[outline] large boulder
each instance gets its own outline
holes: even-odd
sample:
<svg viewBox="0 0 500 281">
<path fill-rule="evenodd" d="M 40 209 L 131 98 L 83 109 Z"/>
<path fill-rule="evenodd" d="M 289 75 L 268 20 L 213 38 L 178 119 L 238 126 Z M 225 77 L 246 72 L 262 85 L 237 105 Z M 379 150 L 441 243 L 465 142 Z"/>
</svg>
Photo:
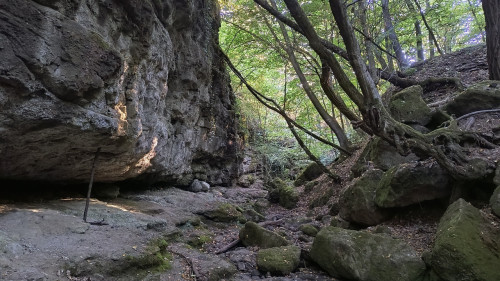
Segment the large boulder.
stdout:
<svg viewBox="0 0 500 281">
<path fill-rule="evenodd" d="M 432 250 L 431 263 L 432 268 L 442 279 L 447 281 L 466 280 L 483 281 L 500 280 L 500 272 L 499 268 L 500 262 L 500 230 L 483 217 L 478 209 L 473 206 L 462 199 L 459 199 L 449 206 L 439 223 L 435 243 Z"/>
<path fill-rule="evenodd" d="M 392 116 L 397 120 L 404 123 L 411 124 L 417 124 L 423 126 L 427 125 L 431 119 L 431 111 L 425 102 L 422 97 L 423 91 L 422 87 L 420 85 L 416 85 L 407 88 L 399 92 L 392 96 L 389 104 L 389 108 Z"/>
<path fill-rule="evenodd" d="M 365 173 L 361 177 L 354 180 L 352 184 L 347 187 L 345 191 L 341 195 L 339 200 L 340 210 L 339 215 L 345 220 L 359 224 L 369 226 L 378 224 L 387 219 L 389 215 L 388 211 L 380 208 L 376 205 L 374 200 L 377 188 L 384 173 L 383 171 L 376 169 L 365 171 Z"/>
<path fill-rule="evenodd" d="M 275 247 L 286 246 L 290 243 L 283 237 L 275 233 L 264 228 L 253 222 L 247 222 L 243 228 L 239 231 L 239 237 L 242 242 L 244 246 L 257 246 L 261 248 L 270 248 Z"/>
<path fill-rule="evenodd" d="M 424 273 L 426 268 L 424 263 L 416 252 L 403 241 L 385 235 L 371 234 L 366 232 L 349 230 L 333 227 L 326 227 L 321 230 L 316 237 L 313 243 L 310 254 L 313 260 L 332 276 L 338 278 L 344 278 L 348 280 L 371 281 L 385 281 L 389 280 L 408 281 L 414 281 L 421 277 Z"/>
<path fill-rule="evenodd" d="M 265 273 L 269 272 L 273 275 L 287 275 L 294 271 L 298 267 L 300 260 L 301 249 L 299 247 L 291 245 L 293 246 L 273 247 L 275 248 L 261 249 L 257 254 L 257 265 L 260 271 Z"/>
<path fill-rule="evenodd" d="M 217 49 L 220 19 L 217 1 L 211 0 L 120 1 L 96 0 L 81 1 L 77 0 L 1 0 L 0 5 L 0 58 L 0 179 L 42 181 L 87 182 L 96 149 L 101 148 L 94 178 L 95 182 L 113 182 L 139 177 L 148 180 L 173 182 L 187 186 L 195 177 L 214 184 L 229 184 L 237 171 L 236 156 L 236 125 L 234 96 L 229 86 L 229 77 Z"/>
<path fill-rule="evenodd" d="M 449 113 L 459 117 L 465 114 L 476 111 L 490 109 L 500 107 L 500 81 L 491 81 L 487 80 L 478 83 L 470 87 L 465 91 L 458 95 L 445 106 L 445 110 Z"/>
<path fill-rule="evenodd" d="M 403 163 L 414 161 L 419 159 L 416 155 L 412 153 L 406 156 L 402 156 L 397 150 L 397 149 L 378 137 L 375 137 L 369 141 L 353 166 L 351 170 L 354 177 L 358 177 L 362 175 L 364 171 L 370 168 L 376 168 L 381 170 L 386 171 L 393 167 Z"/>
<path fill-rule="evenodd" d="M 450 180 L 447 172 L 438 165 L 434 160 L 430 162 L 417 162 L 402 164 L 387 171 L 380 182 L 376 192 L 375 202 L 380 207 L 386 208 L 393 207 L 402 207 L 407 206 L 424 201 L 448 197 L 451 193 Z"/>
<path fill-rule="evenodd" d="M 323 174 L 324 172 L 320 166 L 316 163 L 314 162 L 310 164 L 299 174 L 294 183 L 295 186 L 299 186 L 304 184 L 317 178 Z"/>
</svg>

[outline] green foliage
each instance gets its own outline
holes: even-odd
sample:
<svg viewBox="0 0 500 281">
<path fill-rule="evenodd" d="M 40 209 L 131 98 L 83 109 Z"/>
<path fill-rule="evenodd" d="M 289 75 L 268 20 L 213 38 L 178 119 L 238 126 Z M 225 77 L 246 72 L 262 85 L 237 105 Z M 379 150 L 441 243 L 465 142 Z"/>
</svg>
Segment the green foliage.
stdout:
<svg viewBox="0 0 500 281">
<path fill-rule="evenodd" d="M 145 253 L 139 256 L 127 256 L 125 257 L 128 261 L 127 269 L 134 268 L 144 270 L 160 272 L 169 270 L 172 267 L 171 262 L 173 258 L 172 254 L 167 250 L 168 244 L 166 240 L 162 238 L 158 238 L 151 241 L 147 247 Z"/>
<path fill-rule="evenodd" d="M 254 88 L 279 104 L 291 118 L 306 128 L 326 139 L 336 141 L 335 136 L 321 118 L 304 92 L 283 48 L 284 41 L 277 20 L 262 9 L 251 0 L 219 0 L 222 11 L 222 25 L 220 33 L 221 46 L 246 79 Z M 275 176 L 286 177 L 287 163 L 307 158 L 294 143 L 294 139 L 282 117 L 261 105 L 236 78 L 232 76 L 232 82 L 237 98 L 241 132 L 247 142 L 256 145 L 258 150 L 269 159 L 269 172 Z M 420 6 L 442 49 L 447 53 L 471 45 L 484 41 L 484 18 L 480 0 L 419 0 Z M 415 62 L 417 39 L 422 41 L 426 58 L 428 59 L 430 48 L 427 29 L 413 0 L 388 2 L 395 29 L 407 57 L 411 62 Z M 318 56 L 311 49 L 307 40 L 301 35 L 288 29 L 289 36 L 299 63 L 313 91 L 327 110 L 343 127 L 349 139 L 355 143 L 364 138 L 354 130 L 346 118 L 342 118 L 324 94 L 320 86 L 319 79 L 321 64 Z M 313 1 L 299 1 L 319 36 L 343 48 L 344 45 L 334 23 L 328 1 L 311 0 Z M 385 49 L 386 34 L 383 23 L 380 1 L 366 1 L 368 34 L 373 41 Z M 328 146 L 319 143 L 303 133 L 299 132 L 309 149 L 326 164 L 332 161 L 339 155 Z M 359 5 L 354 4 L 347 10 L 353 25 L 361 29 Z M 356 107 L 333 80 L 334 89 L 354 112 L 359 114 Z M 354 85 L 358 85 L 347 61 L 340 58 L 341 64 Z M 291 18 L 282 0 L 276 0 L 279 11 Z M 421 22 L 422 38 L 415 37 L 415 21 Z M 379 92 L 384 92 L 390 84 L 383 81 L 378 84 Z M 357 32 L 358 39 L 361 45 L 365 43 L 363 36 Z M 362 55 L 367 56 L 366 49 L 362 45 Z M 380 53 L 380 57 L 387 59 L 386 53 Z M 375 66 L 381 68 L 381 64 L 378 59 Z"/>
</svg>

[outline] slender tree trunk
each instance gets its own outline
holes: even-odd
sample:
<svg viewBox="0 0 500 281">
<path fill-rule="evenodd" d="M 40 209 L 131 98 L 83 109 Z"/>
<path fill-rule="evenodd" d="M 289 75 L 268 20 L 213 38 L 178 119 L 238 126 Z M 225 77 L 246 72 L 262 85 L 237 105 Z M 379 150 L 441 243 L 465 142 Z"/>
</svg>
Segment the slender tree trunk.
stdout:
<svg viewBox="0 0 500 281">
<path fill-rule="evenodd" d="M 388 0 L 382 0 L 382 9 L 384 21 L 385 31 L 390 40 L 393 49 L 395 54 L 398 61 L 398 67 L 402 70 L 408 67 L 408 63 L 405 56 L 398 38 L 393 25 L 390 13 L 389 8 Z"/>
<path fill-rule="evenodd" d="M 477 16 L 476 9 L 476 7 L 472 4 L 471 0 L 468 0 L 468 3 L 471 9 L 471 12 L 474 18 L 474 23 L 475 21 L 476 26 L 480 32 L 482 42 L 486 42 L 484 34 L 482 31 L 483 30 L 483 26 L 481 26 L 480 22 Z"/>
<path fill-rule="evenodd" d="M 429 32 L 428 37 L 429 53 L 429 57 L 432 58 L 435 56 L 435 51 L 434 46 L 433 39 L 430 33 Z M 429 11 L 431 7 L 430 4 L 429 0 L 425 0 L 426 6 L 426 11 Z"/>
<path fill-rule="evenodd" d="M 328 113 L 312 90 L 307 79 L 302 71 L 300 66 L 292 49 L 291 42 L 285 27 L 283 23 L 278 22 L 284 39 L 284 44 L 283 48 L 286 52 L 291 63 L 297 75 L 306 94 L 321 117 L 335 134 L 340 146 L 348 151 L 350 146 L 349 141 L 345 133 L 342 129 L 337 121 L 330 115 Z M 275 9 L 277 9 L 275 1 L 271 0 L 271 3 Z"/>
<path fill-rule="evenodd" d="M 389 54 L 387 54 L 387 68 L 390 73 L 393 73 L 395 70 L 394 66 L 394 62 L 393 57 Z M 386 50 L 390 50 L 391 48 L 391 42 L 389 38 L 390 37 L 385 37 L 385 44 Z"/>
<path fill-rule="evenodd" d="M 419 11 L 423 21 L 425 25 L 428 30 L 430 38 L 432 38 L 433 41 L 440 55 L 443 55 L 443 53 L 438 43 L 435 35 L 432 29 L 428 23 L 426 19 L 425 15 L 418 1 L 419 0 L 414 0 L 415 3 Z"/>
<path fill-rule="evenodd" d="M 416 43 L 417 55 L 418 61 L 421 61 L 425 59 L 424 54 L 423 46 L 421 28 L 419 19 L 415 19 L 414 26 L 415 27 Z M 406 0 L 406 3 L 409 9 L 412 13 L 416 15 L 416 10 L 411 1 L 412 0 Z"/>
<path fill-rule="evenodd" d="M 423 48 L 422 35 L 421 30 L 420 23 L 417 19 L 415 22 L 415 28 L 417 43 L 417 53 L 418 61 L 422 61 L 425 60 L 424 52 Z"/>
<path fill-rule="evenodd" d="M 372 42 L 366 37 L 364 37 L 364 39 L 365 51 L 368 62 L 368 67 L 369 71 L 372 76 L 372 78 L 375 82 L 377 84 L 379 79 L 378 76 L 376 69 Z M 359 0 L 359 14 L 361 26 L 364 34 L 368 36 L 370 36 L 369 28 L 368 28 L 366 12 L 367 8 L 366 5 L 365 0 L 361 0 L 360 2 Z"/>
<path fill-rule="evenodd" d="M 487 61 L 488 59 L 489 78 L 492 80 L 500 80 L 500 0 L 482 0 L 482 4 L 484 12 L 486 25 Z"/>
</svg>

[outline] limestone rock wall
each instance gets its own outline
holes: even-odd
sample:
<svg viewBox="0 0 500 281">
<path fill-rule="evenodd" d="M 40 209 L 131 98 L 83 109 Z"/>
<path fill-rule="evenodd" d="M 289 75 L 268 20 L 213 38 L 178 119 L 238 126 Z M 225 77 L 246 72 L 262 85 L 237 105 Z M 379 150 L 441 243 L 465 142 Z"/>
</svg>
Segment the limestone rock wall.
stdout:
<svg viewBox="0 0 500 281">
<path fill-rule="evenodd" d="M 101 147 L 95 180 L 103 182 L 119 181 L 138 177 L 187 185 L 194 177 L 216 184 L 228 183 L 235 172 L 236 146 L 234 99 L 224 67 L 215 50 L 220 22 L 216 0 L 1 0 L 0 7 L 0 179 L 44 180 L 51 181 L 88 181 L 95 150 Z"/>
</svg>

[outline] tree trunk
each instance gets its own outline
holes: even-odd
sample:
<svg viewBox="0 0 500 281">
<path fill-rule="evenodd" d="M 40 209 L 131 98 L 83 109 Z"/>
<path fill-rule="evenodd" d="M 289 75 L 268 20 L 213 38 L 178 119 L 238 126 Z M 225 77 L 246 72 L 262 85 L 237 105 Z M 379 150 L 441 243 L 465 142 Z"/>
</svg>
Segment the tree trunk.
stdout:
<svg viewBox="0 0 500 281">
<path fill-rule="evenodd" d="M 500 80 L 500 0 L 482 0 L 482 4 L 484 12 L 486 25 L 487 61 L 488 59 L 489 78 L 492 80 Z"/>
<path fill-rule="evenodd" d="M 429 32 L 428 37 L 429 53 L 429 57 L 432 58 L 435 56 L 435 53 L 433 39 L 430 33 Z M 429 11 L 431 7 L 430 4 L 429 0 L 425 0 L 426 6 L 426 11 Z"/>
<path fill-rule="evenodd" d="M 368 68 L 373 80 L 374 80 L 377 85 L 379 79 L 378 76 L 375 65 L 375 62 L 373 50 L 373 45 L 371 41 L 366 37 L 365 36 L 364 43 L 365 47 L 365 51 L 368 62 Z M 361 0 L 360 2 L 359 0 L 359 14 L 361 26 L 364 34 L 368 36 L 370 36 L 370 35 L 367 22 L 366 11 L 367 10 L 365 0 Z"/>
<path fill-rule="evenodd" d="M 405 55 L 403 51 L 393 25 L 389 9 L 388 0 L 382 0 L 382 9 L 385 27 L 385 31 L 390 40 L 393 49 L 395 54 L 398 61 L 398 67 L 402 70 L 408 67 L 408 63 L 406 59 Z"/>
<path fill-rule="evenodd" d="M 310 86 L 297 60 L 292 48 L 291 41 L 289 37 L 285 27 L 283 23 L 279 22 L 278 23 L 284 39 L 284 45 L 281 46 L 286 52 L 295 72 L 299 79 L 303 89 L 311 102 L 323 120 L 333 132 L 334 132 L 341 147 L 347 150 L 349 150 L 350 145 L 347 137 L 345 133 L 342 129 L 337 121 L 330 115 L 328 113 L 319 100 Z M 271 3 L 274 9 L 277 9 L 275 1 L 271 0 Z M 277 43 L 281 45 L 278 38 L 274 38 L 279 42 Z M 269 26 L 270 31 L 273 32 L 271 27 Z"/>
<path fill-rule="evenodd" d="M 432 29 L 428 23 L 426 19 L 425 15 L 418 1 L 419 0 L 414 0 L 415 3 L 419 11 L 424 24 L 428 30 L 430 38 L 432 38 L 433 41 L 440 55 L 443 55 L 443 53 L 439 45 Z"/>
<path fill-rule="evenodd" d="M 422 61 L 425 59 L 424 54 L 423 46 L 421 28 L 419 19 L 415 19 L 414 26 L 415 27 L 416 43 L 417 55 L 418 61 Z M 412 3 L 411 0 L 406 0 L 406 3 L 408 7 L 412 14 L 416 14 L 417 13 L 415 8 Z"/>
<path fill-rule="evenodd" d="M 417 53 L 418 61 L 422 61 L 425 60 L 423 47 L 422 36 L 421 30 L 420 23 L 417 19 L 415 22 L 415 28 L 417 43 Z"/>
</svg>

